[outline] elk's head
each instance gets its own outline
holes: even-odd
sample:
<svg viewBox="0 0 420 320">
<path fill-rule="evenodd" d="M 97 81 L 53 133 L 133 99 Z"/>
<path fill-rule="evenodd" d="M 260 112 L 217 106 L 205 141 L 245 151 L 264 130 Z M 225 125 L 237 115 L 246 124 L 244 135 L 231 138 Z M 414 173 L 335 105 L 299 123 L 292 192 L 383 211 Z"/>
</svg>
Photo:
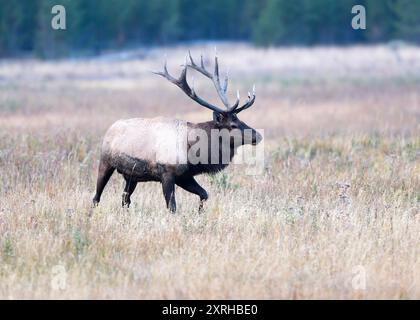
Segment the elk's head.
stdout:
<svg viewBox="0 0 420 320">
<path fill-rule="evenodd" d="M 242 144 L 248 144 L 257 145 L 262 139 L 261 134 L 243 122 L 238 117 L 238 113 L 250 107 L 254 104 L 256 96 L 255 93 L 255 84 L 253 87 L 252 93 L 248 92 L 248 100 L 241 106 L 239 106 L 240 101 L 239 90 L 237 93 L 237 97 L 234 104 L 230 104 L 226 95 L 228 84 L 228 77 L 226 74 L 223 85 L 220 83 L 218 60 L 217 55 L 215 58 L 214 72 L 212 73 L 207 70 L 204 65 L 203 56 L 201 56 L 200 65 L 196 64 L 193 59 L 189 51 L 179 79 L 175 78 L 168 73 L 166 60 L 163 72 L 154 72 L 164 77 L 171 82 L 181 88 L 184 93 L 197 103 L 213 111 L 213 121 L 216 128 L 221 129 L 226 129 L 230 132 L 232 139 L 239 138 Z M 221 100 L 225 108 L 223 109 L 209 103 L 198 96 L 195 91 L 193 85 L 191 88 L 187 81 L 187 72 L 188 68 L 195 70 L 211 80 L 212 81 Z"/>
</svg>

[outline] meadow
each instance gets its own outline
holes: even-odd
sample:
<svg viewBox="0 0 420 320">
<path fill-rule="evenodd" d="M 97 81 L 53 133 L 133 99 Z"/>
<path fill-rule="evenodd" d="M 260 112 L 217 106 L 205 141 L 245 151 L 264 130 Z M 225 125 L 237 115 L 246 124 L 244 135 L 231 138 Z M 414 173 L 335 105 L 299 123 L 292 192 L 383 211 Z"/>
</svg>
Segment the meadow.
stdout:
<svg viewBox="0 0 420 320">
<path fill-rule="evenodd" d="M 183 46 L 110 53 L 99 58 L 46 61 L 30 60 L 0 60 L 0 298 L 141 299 L 318 299 L 420 299 L 420 47 L 372 46 L 256 49 L 246 44 L 217 44 L 221 68 L 229 70 L 232 95 L 238 87 L 243 95 L 256 83 L 257 100 L 252 108 L 240 114 L 240 118 L 255 128 L 264 130 L 264 171 L 258 175 L 245 175 L 243 165 L 233 165 L 217 176 L 201 176 L 197 179 L 210 195 L 203 213 L 198 215 L 198 197 L 177 189 L 178 212 L 173 216 L 166 209 L 160 185 L 156 183 L 139 184 L 133 196 L 131 208 L 121 208 L 123 178 L 115 173 L 105 190 L 98 208 L 92 206 L 102 136 L 112 123 L 120 118 L 167 116 L 193 121 L 208 121 L 212 114 L 190 100 L 177 88 L 149 71 L 160 70 L 166 53 L 170 72 L 178 73 L 188 48 Z M 197 92 L 218 103 L 213 87 L 206 80 L 196 77 Z M 214 53 L 212 44 L 190 46 L 194 56 L 203 51 L 209 64 Z"/>
</svg>

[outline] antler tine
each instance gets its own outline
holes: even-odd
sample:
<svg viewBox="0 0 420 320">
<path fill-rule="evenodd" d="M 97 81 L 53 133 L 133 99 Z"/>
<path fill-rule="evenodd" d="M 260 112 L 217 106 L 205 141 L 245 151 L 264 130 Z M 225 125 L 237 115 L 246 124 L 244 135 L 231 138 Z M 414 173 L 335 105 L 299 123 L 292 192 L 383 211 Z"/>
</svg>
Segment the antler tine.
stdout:
<svg viewBox="0 0 420 320">
<path fill-rule="evenodd" d="M 188 65 L 187 60 L 187 55 L 185 58 L 185 63 L 181 72 L 179 79 L 179 81 L 187 85 L 188 86 L 187 80 L 186 75 L 187 77 L 187 69 Z"/>
<path fill-rule="evenodd" d="M 164 77 L 169 81 L 177 86 L 188 96 L 193 100 L 205 107 L 219 113 L 224 113 L 225 111 L 207 102 L 201 98 L 195 93 L 194 89 L 191 89 L 187 81 L 187 71 L 188 65 L 187 60 L 184 66 L 179 78 L 177 79 L 170 75 L 167 69 L 167 64 L 165 60 L 163 72 L 152 72 Z"/>
<path fill-rule="evenodd" d="M 192 57 L 191 52 L 192 51 L 188 50 L 188 56 L 190 60 L 191 64 L 191 65 L 195 65 L 195 63 Z"/>
<path fill-rule="evenodd" d="M 164 64 L 164 71 L 167 75 L 168 72 L 167 67 L 167 60 L 165 57 Z"/>
<path fill-rule="evenodd" d="M 226 95 L 228 84 L 228 71 L 227 70 L 225 76 L 224 80 L 223 91 Z"/>
<path fill-rule="evenodd" d="M 202 55 L 201 53 L 200 58 L 200 64 L 203 69 L 205 68 L 204 63 L 203 53 Z"/>
<path fill-rule="evenodd" d="M 188 66 L 201 73 L 205 76 L 211 79 L 212 79 L 212 77 L 211 73 L 206 70 L 204 66 L 203 57 L 201 54 L 201 66 L 198 66 L 194 61 L 190 53 L 189 52 L 190 63 Z"/>
<path fill-rule="evenodd" d="M 218 58 L 216 54 L 215 59 L 214 74 L 216 78 L 217 81 L 219 81 L 219 73 Z"/>
<path fill-rule="evenodd" d="M 219 75 L 219 71 L 218 60 L 217 55 L 215 58 L 215 62 L 214 73 L 212 74 L 205 69 L 204 64 L 203 57 L 201 54 L 201 66 L 197 65 L 192 58 L 190 52 L 189 54 L 190 59 L 190 63 L 188 66 L 195 70 L 199 72 L 208 78 L 212 80 L 213 83 L 220 98 L 227 109 L 228 111 L 232 108 L 231 107 L 225 94 L 226 92 L 227 86 L 227 82 L 226 80 L 223 89 L 220 83 Z"/>
<path fill-rule="evenodd" d="M 216 88 L 216 90 L 223 103 L 226 107 L 228 110 L 232 108 L 231 107 L 228 101 L 227 97 L 223 88 L 221 87 L 219 75 L 219 67 L 217 53 L 216 51 L 215 62 L 214 71 L 214 75 L 212 78 L 213 81 Z"/>
<path fill-rule="evenodd" d="M 247 101 L 244 105 L 239 108 L 235 110 L 235 113 L 238 113 L 250 107 L 254 104 L 256 98 L 255 87 L 255 83 L 253 86 L 252 92 L 252 96 L 250 92 L 248 92 L 248 97 Z"/>
<path fill-rule="evenodd" d="M 237 97 L 235 103 L 229 110 L 229 112 L 231 112 L 235 111 L 239 104 L 240 100 L 240 94 L 238 89 L 237 92 Z"/>
<path fill-rule="evenodd" d="M 167 67 L 167 60 L 165 59 L 164 61 L 163 72 L 159 71 L 152 71 L 152 73 L 162 76 L 171 82 L 174 83 L 178 80 L 176 79 L 169 74 Z"/>
</svg>

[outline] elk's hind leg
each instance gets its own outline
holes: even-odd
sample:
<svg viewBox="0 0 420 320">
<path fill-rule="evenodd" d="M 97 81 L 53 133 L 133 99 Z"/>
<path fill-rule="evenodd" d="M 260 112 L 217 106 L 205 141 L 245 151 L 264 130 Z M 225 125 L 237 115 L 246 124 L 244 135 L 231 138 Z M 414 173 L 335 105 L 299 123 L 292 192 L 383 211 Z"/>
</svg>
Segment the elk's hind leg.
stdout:
<svg viewBox="0 0 420 320">
<path fill-rule="evenodd" d="M 109 165 L 107 161 L 102 158 L 101 158 L 98 170 L 98 176 L 97 180 L 96 193 L 93 199 L 93 203 L 95 207 L 100 201 L 101 195 L 105 187 L 113 173 L 115 169 L 115 168 Z"/>
<path fill-rule="evenodd" d="M 124 176 L 126 183 L 123 194 L 122 195 L 122 207 L 129 207 L 131 203 L 131 198 L 130 198 L 135 189 L 137 185 L 137 182 L 133 180 L 130 176 Z"/>
<path fill-rule="evenodd" d="M 162 183 L 163 193 L 166 201 L 167 207 L 170 211 L 171 213 L 175 213 L 176 211 L 175 190 L 175 180 L 173 176 L 168 174 L 163 176 L 161 181 Z"/>
</svg>

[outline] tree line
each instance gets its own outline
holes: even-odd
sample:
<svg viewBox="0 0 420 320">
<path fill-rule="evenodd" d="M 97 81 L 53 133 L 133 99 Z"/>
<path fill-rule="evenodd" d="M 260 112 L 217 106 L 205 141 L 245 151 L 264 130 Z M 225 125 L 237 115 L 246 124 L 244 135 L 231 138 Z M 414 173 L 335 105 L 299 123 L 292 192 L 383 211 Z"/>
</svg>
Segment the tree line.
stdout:
<svg viewBox="0 0 420 320">
<path fill-rule="evenodd" d="M 0 0 L 0 56 L 22 55 L 28 53 L 47 58 L 80 54 L 97 54 L 106 49 L 126 48 L 131 46 L 166 45 L 181 42 L 201 40 L 233 40 L 250 41 L 259 46 L 286 45 L 342 44 L 382 42 L 397 39 L 420 43 L 420 0 L 247 0 L 123 0 Z M 52 30 L 51 25 L 51 8 L 58 3 L 66 8 L 66 30 Z M 351 26 L 352 15 L 351 8 L 357 4 L 365 5 L 367 26 L 366 30 L 354 30 Z"/>
</svg>

